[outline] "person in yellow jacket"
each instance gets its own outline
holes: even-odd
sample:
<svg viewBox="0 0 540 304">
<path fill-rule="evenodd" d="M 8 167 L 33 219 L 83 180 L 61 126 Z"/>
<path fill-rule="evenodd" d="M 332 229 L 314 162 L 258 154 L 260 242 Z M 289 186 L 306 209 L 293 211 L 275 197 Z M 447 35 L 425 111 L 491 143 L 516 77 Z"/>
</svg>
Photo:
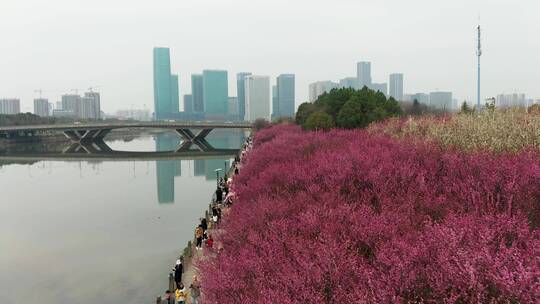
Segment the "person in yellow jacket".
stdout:
<svg viewBox="0 0 540 304">
<path fill-rule="evenodd" d="M 178 287 L 175 291 L 175 295 L 176 301 L 177 304 L 186 304 L 186 302 L 188 295 L 183 283 L 180 283 Z"/>
<path fill-rule="evenodd" d="M 198 226 L 195 230 L 196 244 L 196 248 L 197 250 L 202 249 L 202 247 L 203 231 L 202 227 Z"/>
</svg>

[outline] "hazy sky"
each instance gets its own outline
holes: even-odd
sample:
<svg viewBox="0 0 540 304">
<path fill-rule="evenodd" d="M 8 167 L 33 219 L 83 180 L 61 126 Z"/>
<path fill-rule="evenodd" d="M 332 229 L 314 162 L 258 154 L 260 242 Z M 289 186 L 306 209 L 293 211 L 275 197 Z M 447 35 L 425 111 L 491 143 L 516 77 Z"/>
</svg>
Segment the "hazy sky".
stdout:
<svg viewBox="0 0 540 304">
<path fill-rule="evenodd" d="M 190 74 L 207 69 L 227 69 L 229 73 L 229 95 L 236 96 L 235 73 L 245 71 L 274 77 L 281 73 L 296 73 L 297 105 L 307 99 L 309 83 L 319 80 L 336 80 L 356 73 L 356 61 L 371 60 L 373 81 L 388 82 L 388 73 L 401 72 L 405 74 L 404 93 L 423 92 L 439 89 L 452 91 L 458 99 L 472 99 L 475 94 L 475 29 L 479 13 L 484 28 L 483 83 L 483 97 L 490 97 L 502 92 L 523 92 L 532 97 L 540 99 L 540 0 L 380 0 L 374 1 L 352 0 L 155 0 L 151 1 L 97 0 L 0 0 L 0 97 L 19 97 L 24 111 L 31 111 L 35 89 L 42 89 L 51 102 L 59 100 L 61 94 L 76 88 L 83 90 L 91 86 L 101 86 L 102 108 L 107 112 L 129 107 L 153 109 L 152 50 L 153 46 L 167 46 L 171 48 L 172 71 L 180 75 L 181 95 L 190 93 Z"/>
</svg>

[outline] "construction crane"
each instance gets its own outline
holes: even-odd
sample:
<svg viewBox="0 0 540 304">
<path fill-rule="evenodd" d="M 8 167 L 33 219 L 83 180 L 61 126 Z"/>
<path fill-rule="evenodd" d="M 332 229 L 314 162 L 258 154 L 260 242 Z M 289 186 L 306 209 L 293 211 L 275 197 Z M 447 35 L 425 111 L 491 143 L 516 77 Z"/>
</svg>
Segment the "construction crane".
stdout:
<svg viewBox="0 0 540 304">
<path fill-rule="evenodd" d="M 93 92 L 93 90 L 99 88 L 103 86 L 92 86 L 87 89 L 91 92 Z"/>
<path fill-rule="evenodd" d="M 39 98 L 41 99 L 42 98 L 42 94 L 43 90 L 41 89 L 38 89 L 34 90 L 34 93 L 39 93 Z"/>
</svg>

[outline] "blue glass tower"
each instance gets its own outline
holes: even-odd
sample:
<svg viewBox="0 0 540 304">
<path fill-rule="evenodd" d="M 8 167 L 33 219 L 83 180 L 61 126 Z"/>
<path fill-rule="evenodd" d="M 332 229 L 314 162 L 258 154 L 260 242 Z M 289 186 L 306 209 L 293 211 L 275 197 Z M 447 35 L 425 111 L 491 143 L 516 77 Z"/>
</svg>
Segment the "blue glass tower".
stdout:
<svg viewBox="0 0 540 304">
<path fill-rule="evenodd" d="M 207 116 L 212 117 L 225 117 L 228 111 L 228 80 L 227 71 L 217 70 L 203 70 L 203 89 L 204 111 Z"/>
<path fill-rule="evenodd" d="M 153 53 L 153 65 L 154 101 L 155 119 L 163 119 L 168 116 L 168 114 L 172 112 L 172 106 L 173 100 L 171 94 L 171 82 L 170 53 L 169 48 L 154 48 Z"/>
</svg>

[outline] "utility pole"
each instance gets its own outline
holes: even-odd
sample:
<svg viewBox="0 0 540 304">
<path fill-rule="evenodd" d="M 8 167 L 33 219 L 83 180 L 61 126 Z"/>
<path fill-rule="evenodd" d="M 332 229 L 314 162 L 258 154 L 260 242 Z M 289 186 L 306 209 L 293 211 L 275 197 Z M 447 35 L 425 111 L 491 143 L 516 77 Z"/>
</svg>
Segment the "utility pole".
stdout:
<svg viewBox="0 0 540 304">
<path fill-rule="evenodd" d="M 481 99 L 481 94 L 480 90 L 482 88 L 480 87 L 481 83 L 481 70 L 480 61 L 482 53 L 481 46 L 481 30 L 480 23 L 477 28 L 477 110 L 480 111 L 481 103 L 480 105 Z"/>
</svg>

